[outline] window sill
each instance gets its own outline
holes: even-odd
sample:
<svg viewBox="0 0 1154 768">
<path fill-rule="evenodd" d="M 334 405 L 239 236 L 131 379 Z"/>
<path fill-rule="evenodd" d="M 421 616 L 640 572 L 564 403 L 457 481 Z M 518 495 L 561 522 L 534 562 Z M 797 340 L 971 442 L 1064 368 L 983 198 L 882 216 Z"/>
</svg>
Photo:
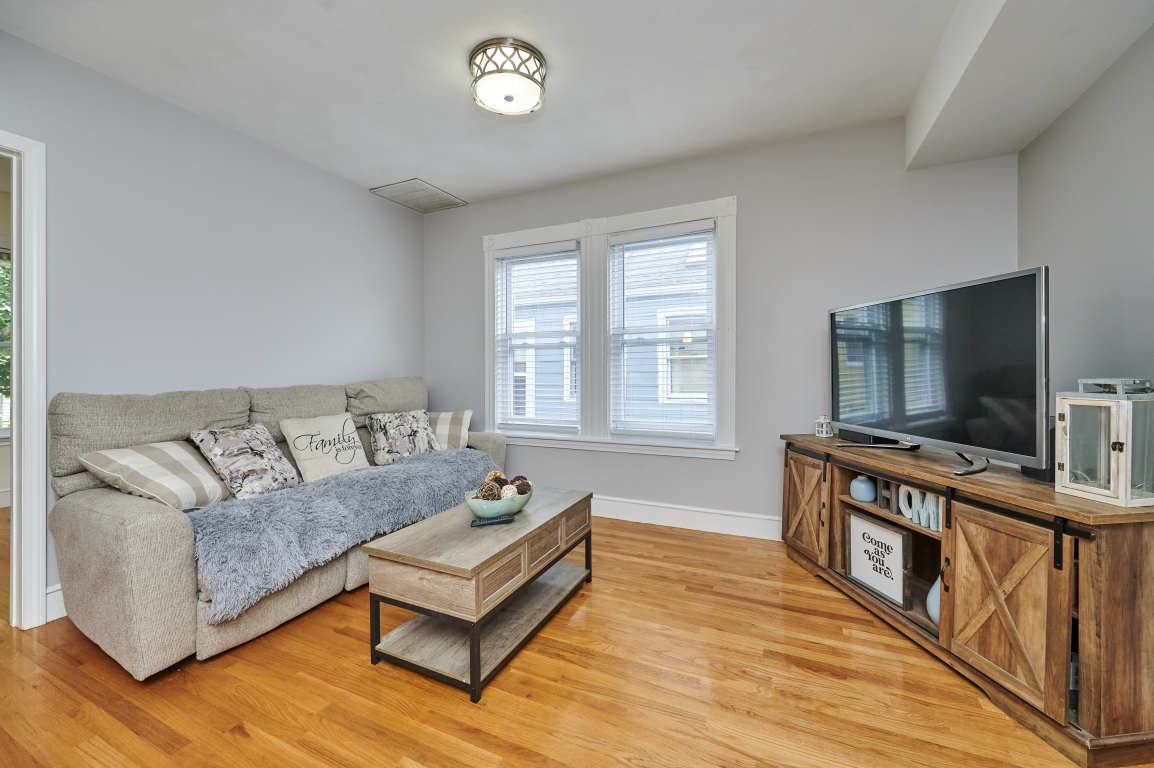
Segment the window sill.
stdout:
<svg viewBox="0 0 1154 768">
<path fill-rule="evenodd" d="M 736 447 L 637 441 L 625 442 L 572 437 L 545 436 L 522 434 L 506 434 L 506 442 L 510 445 L 574 450 L 627 453 L 733 461 L 740 450 Z"/>
</svg>

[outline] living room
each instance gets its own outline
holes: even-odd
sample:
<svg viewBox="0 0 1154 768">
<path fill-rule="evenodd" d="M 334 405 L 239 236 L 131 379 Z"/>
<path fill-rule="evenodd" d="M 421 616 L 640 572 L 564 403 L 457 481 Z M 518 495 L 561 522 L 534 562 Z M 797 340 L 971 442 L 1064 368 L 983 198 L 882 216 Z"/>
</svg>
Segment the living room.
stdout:
<svg viewBox="0 0 1154 768">
<path fill-rule="evenodd" d="M 0 627 L 0 764 L 532 764 L 1065 766 L 1154 764 L 1153 534 L 1143 379 L 1154 376 L 1148 305 L 1154 194 L 1154 1 L 785 0 L 678 7 L 653 4 L 145 3 L 0 2 L 0 159 L 8 159 L 10 304 L 11 507 L 8 626 Z M 897 567 L 897 593 L 861 571 L 850 537 L 877 542 L 876 562 Z M 1109 406 L 1087 454 L 1070 440 L 1088 404 Z M 940 427 L 963 392 L 987 417 Z M 985 390 L 962 384 L 960 371 L 986 363 Z"/>
</svg>

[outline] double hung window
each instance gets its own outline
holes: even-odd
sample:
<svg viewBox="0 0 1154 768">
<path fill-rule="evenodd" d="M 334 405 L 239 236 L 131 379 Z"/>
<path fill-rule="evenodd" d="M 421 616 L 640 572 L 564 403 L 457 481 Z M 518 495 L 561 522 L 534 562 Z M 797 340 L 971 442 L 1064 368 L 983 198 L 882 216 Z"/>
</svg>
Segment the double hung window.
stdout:
<svg viewBox="0 0 1154 768">
<path fill-rule="evenodd" d="M 733 399 L 735 364 L 735 199 L 727 198 L 711 202 L 486 237 L 488 427 L 504 432 L 512 443 L 604 450 L 628 450 L 628 446 L 665 449 L 656 453 L 732 458 L 734 453 Z"/>
</svg>

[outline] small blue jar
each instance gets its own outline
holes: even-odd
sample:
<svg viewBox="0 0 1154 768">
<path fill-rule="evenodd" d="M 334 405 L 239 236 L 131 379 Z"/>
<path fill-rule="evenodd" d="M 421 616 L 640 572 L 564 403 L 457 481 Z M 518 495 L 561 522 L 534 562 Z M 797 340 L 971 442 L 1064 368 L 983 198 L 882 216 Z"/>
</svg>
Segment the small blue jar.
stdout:
<svg viewBox="0 0 1154 768">
<path fill-rule="evenodd" d="M 872 479 L 864 475 L 858 475 L 850 484 L 850 494 L 853 499 L 863 502 L 874 502 L 876 499 L 876 485 Z"/>
</svg>

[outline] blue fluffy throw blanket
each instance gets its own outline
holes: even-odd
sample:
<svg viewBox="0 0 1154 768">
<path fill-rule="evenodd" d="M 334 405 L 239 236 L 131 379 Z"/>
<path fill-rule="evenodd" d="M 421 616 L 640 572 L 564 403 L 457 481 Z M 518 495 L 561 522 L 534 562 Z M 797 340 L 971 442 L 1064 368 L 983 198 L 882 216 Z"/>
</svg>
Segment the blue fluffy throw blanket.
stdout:
<svg viewBox="0 0 1154 768">
<path fill-rule="evenodd" d="M 352 547 L 431 516 L 463 502 L 465 493 L 479 486 L 488 472 L 497 468 L 488 454 L 471 449 L 437 451 L 413 456 L 390 465 L 357 470 L 242 500 L 230 499 L 189 513 L 195 536 L 195 553 L 201 578 L 212 599 L 208 622 L 214 625 L 231 620 L 268 595 L 286 587 L 310 569 L 331 561 Z"/>
</svg>

